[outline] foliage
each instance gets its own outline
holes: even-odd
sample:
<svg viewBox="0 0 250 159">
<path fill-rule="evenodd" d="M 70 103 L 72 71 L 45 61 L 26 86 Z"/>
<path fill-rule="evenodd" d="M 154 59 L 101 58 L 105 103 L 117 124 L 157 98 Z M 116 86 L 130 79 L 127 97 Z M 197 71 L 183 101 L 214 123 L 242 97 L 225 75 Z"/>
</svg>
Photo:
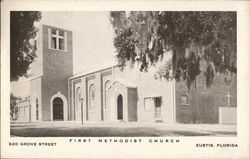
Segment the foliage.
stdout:
<svg viewBox="0 0 250 159">
<path fill-rule="evenodd" d="M 207 70 L 204 74 L 206 78 L 206 83 L 208 87 L 212 84 L 215 72 L 223 73 L 227 70 L 236 73 L 236 12 L 182 12 L 184 11 L 166 12 L 153 11 L 127 12 L 120 11 L 118 12 L 111 12 L 111 21 L 115 31 L 114 47 L 116 48 L 118 60 L 122 68 L 125 66 L 127 61 L 140 62 L 140 71 L 147 71 L 148 67 L 152 66 L 163 57 L 165 52 L 172 51 L 173 54 L 170 68 L 168 64 L 158 72 L 164 78 L 169 79 L 173 77 L 178 80 L 182 78 L 187 81 L 188 89 L 195 80 L 196 76 L 200 74 L 200 60 L 203 58 L 207 63 Z M 169 73 L 172 69 L 172 75 Z"/>
<path fill-rule="evenodd" d="M 21 100 L 21 98 L 19 97 L 14 96 L 14 95 L 11 91 L 10 96 L 10 112 L 11 116 L 12 116 L 15 110 L 14 109 L 16 105 L 17 101 L 17 100 Z"/>
<path fill-rule="evenodd" d="M 23 76 L 27 77 L 27 69 L 28 71 L 30 65 L 33 61 L 36 56 L 34 51 L 32 51 L 32 47 L 29 41 L 31 39 L 35 37 L 37 30 L 34 25 L 34 22 L 39 21 L 41 18 L 41 13 L 36 11 L 11 11 L 10 14 L 10 77 L 11 81 L 15 81 L 19 79 L 19 77 Z"/>
</svg>

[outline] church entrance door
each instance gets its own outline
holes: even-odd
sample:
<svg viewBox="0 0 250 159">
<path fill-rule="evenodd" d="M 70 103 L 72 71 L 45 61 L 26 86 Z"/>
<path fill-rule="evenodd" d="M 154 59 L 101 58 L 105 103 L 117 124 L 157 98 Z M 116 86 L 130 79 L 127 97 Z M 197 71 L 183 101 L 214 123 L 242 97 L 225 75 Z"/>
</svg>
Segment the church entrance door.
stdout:
<svg viewBox="0 0 250 159">
<path fill-rule="evenodd" d="M 123 100 L 122 95 L 119 95 L 117 99 L 117 116 L 118 120 L 123 120 Z"/>
<path fill-rule="evenodd" d="M 53 102 L 53 120 L 61 120 L 65 119 L 63 117 L 63 100 L 60 98 L 58 97 L 54 99 Z"/>
</svg>

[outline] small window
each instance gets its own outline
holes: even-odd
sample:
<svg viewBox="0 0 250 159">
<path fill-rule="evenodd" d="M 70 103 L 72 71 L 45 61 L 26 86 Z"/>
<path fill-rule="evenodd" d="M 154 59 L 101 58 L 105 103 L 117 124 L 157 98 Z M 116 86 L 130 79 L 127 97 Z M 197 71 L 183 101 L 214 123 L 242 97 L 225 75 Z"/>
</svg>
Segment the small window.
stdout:
<svg viewBox="0 0 250 159">
<path fill-rule="evenodd" d="M 162 103 L 162 98 L 160 97 L 156 97 L 154 98 L 155 102 L 155 107 L 158 108 L 156 107 L 161 107 Z"/>
<path fill-rule="evenodd" d="M 162 97 L 146 97 L 148 98 L 144 98 L 144 110 L 152 110 L 156 108 L 160 108 L 162 104 Z"/>
<path fill-rule="evenodd" d="M 152 110 L 152 109 L 154 106 L 154 98 L 153 98 L 147 97 L 149 98 L 144 98 L 144 110 Z"/>
<path fill-rule="evenodd" d="M 186 95 L 182 95 L 181 98 L 181 105 L 189 105 L 188 96 Z"/>
<path fill-rule="evenodd" d="M 49 48 L 52 49 L 66 51 L 66 32 L 65 32 L 61 30 L 53 29 L 49 29 Z"/>
</svg>

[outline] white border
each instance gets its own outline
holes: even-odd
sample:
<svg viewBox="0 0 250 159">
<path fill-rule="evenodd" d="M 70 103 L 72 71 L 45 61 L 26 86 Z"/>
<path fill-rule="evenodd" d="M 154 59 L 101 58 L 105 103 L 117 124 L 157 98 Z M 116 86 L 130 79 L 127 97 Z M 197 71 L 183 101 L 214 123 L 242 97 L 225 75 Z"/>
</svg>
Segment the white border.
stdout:
<svg viewBox="0 0 250 159">
<path fill-rule="evenodd" d="M 249 158 L 249 113 L 250 97 L 249 88 L 250 75 L 249 77 L 250 61 L 249 55 L 250 49 L 250 22 L 249 18 L 250 12 L 250 1 L 160 1 L 153 0 L 145 1 L 141 0 L 137 1 L 123 1 L 119 0 L 115 1 L 92 0 L 94 1 L 66 0 L 63 1 L 31 0 L 22 1 L 18 0 L 3 0 L 1 6 L 1 128 L 1 157 L 8 158 L 33 158 L 37 157 L 42 158 L 46 157 L 55 158 L 122 158 L 167 158 Z M 93 142 L 91 143 L 68 143 L 69 138 L 10 138 L 9 111 L 9 92 L 10 84 L 9 79 L 10 75 L 9 68 L 9 43 L 10 39 L 9 34 L 10 27 L 9 22 L 9 10 L 19 10 L 62 11 L 94 11 L 127 10 L 153 10 L 184 11 L 237 11 L 237 63 L 238 68 L 237 77 L 237 98 L 238 112 L 237 119 L 238 123 L 237 128 L 238 133 L 236 137 L 176 137 L 180 140 L 180 144 L 150 144 L 146 142 L 138 144 L 125 144 L 105 143 L 101 144 Z M 10 142 L 42 142 L 40 141 L 57 142 L 57 147 L 12 147 L 7 144 Z M 235 143 L 240 146 L 237 148 L 199 148 L 195 147 L 195 143 Z"/>
</svg>

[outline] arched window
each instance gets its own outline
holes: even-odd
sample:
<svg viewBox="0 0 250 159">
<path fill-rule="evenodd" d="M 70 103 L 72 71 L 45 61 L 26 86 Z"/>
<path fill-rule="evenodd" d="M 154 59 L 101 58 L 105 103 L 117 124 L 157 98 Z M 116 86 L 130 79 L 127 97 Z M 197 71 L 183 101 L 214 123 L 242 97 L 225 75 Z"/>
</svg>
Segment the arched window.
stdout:
<svg viewBox="0 0 250 159">
<path fill-rule="evenodd" d="M 93 83 L 91 86 L 90 84 L 89 91 L 89 97 L 88 102 L 89 100 L 89 108 L 90 110 L 94 110 L 95 108 L 95 87 Z"/>
<path fill-rule="evenodd" d="M 107 93 L 108 95 L 108 87 L 109 87 L 111 83 L 112 82 L 108 80 L 108 81 L 105 82 L 103 92 L 103 98 L 104 108 L 107 109 L 107 104 L 108 98 Z"/>
<path fill-rule="evenodd" d="M 76 104 L 80 103 L 81 99 L 81 91 L 79 86 L 76 90 L 75 95 L 75 100 Z"/>
<path fill-rule="evenodd" d="M 39 109 L 38 98 L 36 98 L 36 120 L 39 120 Z"/>
<path fill-rule="evenodd" d="M 75 91 L 75 103 L 74 105 L 75 109 L 74 107 L 75 111 L 74 109 L 75 120 L 79 120 L 80 119 L 81 105 L 81 88 L 79 87 L 77 87 Z"/>
</svg>

